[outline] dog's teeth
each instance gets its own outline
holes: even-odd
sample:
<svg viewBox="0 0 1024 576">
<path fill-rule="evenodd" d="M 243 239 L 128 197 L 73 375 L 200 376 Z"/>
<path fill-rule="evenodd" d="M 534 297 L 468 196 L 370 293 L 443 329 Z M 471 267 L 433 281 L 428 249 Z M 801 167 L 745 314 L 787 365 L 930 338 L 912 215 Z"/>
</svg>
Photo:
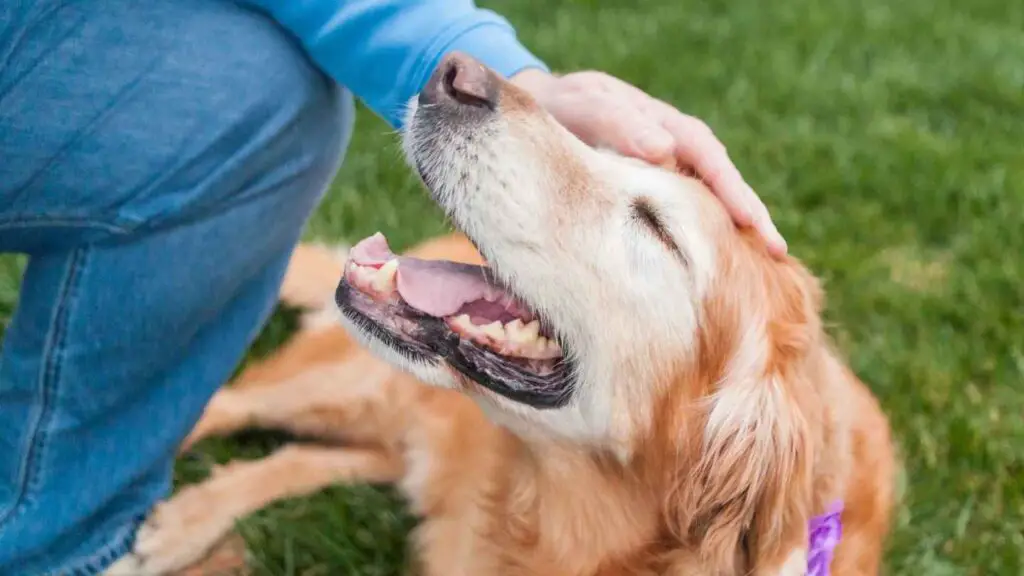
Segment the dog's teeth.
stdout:
<svg viewBox="0 0 1024 576">
<path fill-rule="evenodd" d="M 526 341 L 533 341 L 537 339 L 539 335 L 540 325 L 539 321 L 534 320 L 524 325 L 522 332 Z"/>
<path fill-rule="evenodd" d="M 541 360 L 561 357 L 561 349 L 555 340 L 539 336 L 539 323 L 535 321 L 525 324 L 519 319 L 515 319 L 504 325 L 498 320 L 485 325 L 476 324 L 468 314 L 447 318 L 448 325 L 462 337 L 467 338 L 480 345 L 486 346 L 501 354 Z"/>
<path fill-rule="evenodd" d="M 372 280 L 373 276 L 371 270 L 366 267 L 361 266 L 354 263 L 352 271 L 356 286 L 364 289 Z"/>
<path fill-rule="evenodd" d="M 475 332 L 475 326 L 467 314 L 462 314 L 451 319 L 450 322 L 453 327 L 458 329 L 463 332 L 470 333 Z"/>
<path fill-rule="evenodd" d="M 522 355 L 529 358 L 536 359 L 549 359 L 561 356 L 561 350 L 558 344 L 553 339 L 549 339 L 545 337 L 538 337 L 537 339 L 525 345 L 522 349 Z"/>
<path fill-rule="evenodd" d="M 543 337 L 539 337 L 522 344 L 519 348 L 519 355 L 523 357 L 534 359 L 541 359 L 545 357 L 545 352 L 547 345 L 547 339 Z"/>
<path fill-rule="evenodd" d="M 395 289 L 395 282 L 398 266 L 398 258 L 389 261 L 376 271 L 373 277 L 371 284 L 372 288 L 377 291 L 382 293 L 389 294 Z"/>
<path fill-rule="evenodd" d="M 517 344 L 522 344 L 530 341 L 529 335 L 524 332 L 524 325 L 520 319 L 515 319 L 505 325 L 505 329 L 509 342 Z"/>
<path fill-rule="evenodd" d="M 502 341 L 506 339 L 506 334 L 503 325 L 498 320 L 493 322 L 482 327 L 482 332 L 489 337 L 497 341 Z"/>
</svg>

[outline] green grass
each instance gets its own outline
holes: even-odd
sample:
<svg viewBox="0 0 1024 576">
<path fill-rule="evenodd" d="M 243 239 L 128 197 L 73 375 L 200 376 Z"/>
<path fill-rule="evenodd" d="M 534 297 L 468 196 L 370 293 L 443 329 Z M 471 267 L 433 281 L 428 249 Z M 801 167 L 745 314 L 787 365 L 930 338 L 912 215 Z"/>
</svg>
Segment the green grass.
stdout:
<svg viewBox="0 0 1024 576">
<path fill-rule="evenodd" d="M 793 251 L 826 281 L 831 329 L 857 371 L 872 385 L 890 417 L 906 461 L 906 491 L 888 553 L 888 573 L 912 575 L 1024 575 L 1024 3 L 1001 0 L 902 0 L 764 2 L 759 0 L 641 0 L 634 9 L 622 0 L 549 2 L 506 0 L 491 3 L 517 25 L 525 42 L 560 71 L 591 67 L 613 73 L 711 123 L 742 171 L 767 203 Z M 276 504 L 241 524 L 262 575 L 401 574 L 406 557 L 403 533 L 413 523 L 389 488 L 339 487 L 311 498 Z M 399 249 L 446 227 L 400 159 L 396 138 L 383 123 L 361 110 L 354 144 L 327 200 L 311 222 L 309 237 L 353 240 L 380 228 Z M 270 435 L 207 442 L 179 466 L 179 481 L 201 477 L 212 460 L 262 455 L 280 440 Z M 0 327 L 13 306 L 18 262 L 0 260 Z M 287 335 L 291 318 L 278 314 L 252 353 L 263 355 Z"/>
</svg>

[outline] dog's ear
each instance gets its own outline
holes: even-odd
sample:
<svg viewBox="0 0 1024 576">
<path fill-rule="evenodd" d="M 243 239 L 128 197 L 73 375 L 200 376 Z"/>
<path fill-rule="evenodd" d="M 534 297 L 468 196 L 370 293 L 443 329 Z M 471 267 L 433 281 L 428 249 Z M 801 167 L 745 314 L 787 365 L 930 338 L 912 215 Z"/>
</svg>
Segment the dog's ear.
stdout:
<svg viewBox="0 0 1024 576">
<path fill-rule="evenodd" d="M 722 574 L 738 574 L 781 561 L 805 539 L 811 501 L 811 440 L 806 423 L 798 407 L 787 395 L 785 384 L 772 377 L 758 382 L 734 383 L 736 390 L 720 396 L 710 411 L 696 462 L 688 469 L 679 471 L 670 498 L 670 521 L 678 537 L 690 548 L 697 550 L 703 566 L 720 570 Z"/>
<path fill-rule="evenodd" d="M 718 317 L 732 336 L 732 345 L 717 344 L 717 348 L 731 350 L 716 386 L 704 403 L 688 452 L 693 456 L 679 460 L 684 468 L 677 471 L 666 504 L 669 526 L 685 547 L 697 552 L 699 564 L 710 574 L 758 573 L 762 569 L 782 564 L 792 552 L 805 546 L 809 519 L 811 515 L 814 441 L 809 418 L 818 399 L 807 373 L 808 352 L 818 343 L 820 292 L 798 266 L 780 266 L 754 281 L 760 285 L 757 313 L 739 304 L 718 312 L 730 318 Z M 751 303 L 751 294 L 745 294 L 742 301 Z M 760 323 L 751 323 L 759 315 Z"/>
</svg>

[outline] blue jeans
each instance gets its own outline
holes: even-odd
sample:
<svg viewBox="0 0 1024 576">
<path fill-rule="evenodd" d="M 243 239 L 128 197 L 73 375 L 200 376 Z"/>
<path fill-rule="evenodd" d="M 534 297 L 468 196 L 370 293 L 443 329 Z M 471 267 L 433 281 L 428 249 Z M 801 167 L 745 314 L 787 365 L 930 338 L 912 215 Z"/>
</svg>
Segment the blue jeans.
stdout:
<svg viewBox="0 0 1024 576">
<path fill-rule="evenodd" d="M 4 340 L 0 362 L 0 575 L 15 576 L 98 574 L 131 546 L 137 525 L 154 503 L 169 493 L 174 453 L 218 386 L 226 382 L 272 309 L 290 252 L 339 165 L 350 135 L 354 111 L 352 97 L 316 69 L 289 35 L 267 18 L 225 0 L 108 0 L 104 2 L 5 0 L 0 1 L 0 252 L 21 252 L 30 255 L 19 304 Z"/>
</svg>

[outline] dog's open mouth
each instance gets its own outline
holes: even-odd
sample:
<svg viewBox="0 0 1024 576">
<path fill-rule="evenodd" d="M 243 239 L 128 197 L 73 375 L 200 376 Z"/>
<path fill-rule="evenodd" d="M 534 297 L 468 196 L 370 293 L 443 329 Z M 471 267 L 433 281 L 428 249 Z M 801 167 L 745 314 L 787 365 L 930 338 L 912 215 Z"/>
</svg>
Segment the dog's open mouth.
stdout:
<svg viewBox="0 0 1024 576">
<path fill-rule="evenodd" d="M 346 316 L 383 343 L 413 360 L 430 360 L 439 356 L 462 374 L 481 385 L 508 398 L 540 408 L 562 405 L 569 391 L 569 374 L 561 347 L 544 321 L 508 289 L 497 282 L 488 267 L 438 260 L 426 260 L 394 255 L 383 236 L 379 233 L 360 242 L 350 251 L 343 278 L 338 288 L 337 303 Z"/>
</svg>

